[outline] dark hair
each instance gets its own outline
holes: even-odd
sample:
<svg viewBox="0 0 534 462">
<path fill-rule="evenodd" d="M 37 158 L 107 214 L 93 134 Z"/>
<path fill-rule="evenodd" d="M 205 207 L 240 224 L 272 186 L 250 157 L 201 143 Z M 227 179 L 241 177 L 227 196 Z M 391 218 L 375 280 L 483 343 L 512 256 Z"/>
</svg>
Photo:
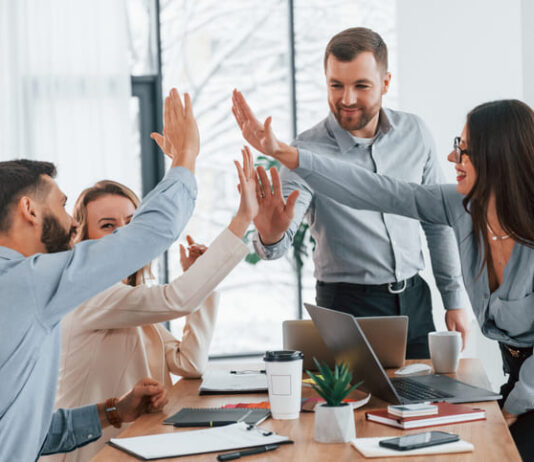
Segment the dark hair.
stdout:
<svg viewBox="0 0 534 462">
<path fill-rule="evenodd" d="M 78 229 L 75 241 L 78 242 L 89 239 L 88 232 L 87 209 L 88 204 L 104 196 L 113 195 L 124 197 L 130 200 L 137 210 L 140 200 L 133 190 L 122 184 L 111 180 L 103 180 L 98 182 L 94 186 L 84 189 L 76 201 L 73 211 L 73 216 L 78 223 Z M 149 279 L 153 279 L 154 277 L 151 271 L 151 263 L 132 274 L 127 279 L 128 285 L 135 286 L 144 283 Z"/>
<path fill-rule="evenodd" d="M 385 73 L 388 68 L 388 57 L 387 46 L 379 34 L 367 28 L 361 27 L 355 27 L 344 30 L 332 37 L 326 48 L 324 58 L 324 68 L 326 69 L 328 58 L 331 54 L 340 61 L 347 62 L 354 60 L 360 53 L 367 51 L 372 52 L 379 68 Z"/>
<path fill-rule="evenodd" d="M 25 194 L 41 194 L 48 191 L 41 175 L 46 175 L 52 178 L 56 176 L 56 167 L 50 162 L 37 161 L 24 159 L 14 160 L 0 162 L 0 232 L 7 232 L 11 226 L 11 217 L 10 210 L 13 204 Z"/>
<path fill-rule="evenodd" d="M 490 195 L 494 195 L 499 224 L 506 234 L 519 243 L 534 248 L 534 111 L 526 104 L 517 100 L 501 100 L 482 104 L 474 108 L 467 116 L 467 140 L 469 156 L 477 175 L 474 186 L 464 199 L 464 206 L 471 215 L 473 223 L 473 231 L 478 240 L 479 248 L 484 250 L 484 258 L 481 262 L 481 269 L 491 258 L 487 229 L 487 214 Z"/>
</svg>

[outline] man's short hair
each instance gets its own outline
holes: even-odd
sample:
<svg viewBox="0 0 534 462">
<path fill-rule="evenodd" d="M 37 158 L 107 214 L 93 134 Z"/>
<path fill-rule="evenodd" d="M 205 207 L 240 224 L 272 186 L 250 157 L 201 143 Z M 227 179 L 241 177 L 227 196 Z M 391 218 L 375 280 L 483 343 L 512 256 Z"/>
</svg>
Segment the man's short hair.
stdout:
<svg viewBox="0 0 534 462">
<path fill-rule="evenodd" d="M 25 194 L 36 194 L 44 192 L 46 185 L 42 178 L 42 174 L 53 178 L 57 175 L 56 167 L 51 162 L 36 161 L 24 159 L 15 160 L 0 162 L 0 232 L 8 232 L 11 226 L 11 206 Z"/>
<path fill-rule="evenodd" d="M 332 55 L 338 60 L 344 62 L 349 62 L 356 58 L 360 53 L 368 51 L 373 53 L 378 66 L 383 73 L 387 72 L 388 66 L 388 57 L 387 46 L 379 34 L 370 29 L 362 27 L 355 27 L 344 30 L 332 37 L 326 48 L 324 58 L 324 67 L 326 71 L 328 57 Z"/>
</svg>

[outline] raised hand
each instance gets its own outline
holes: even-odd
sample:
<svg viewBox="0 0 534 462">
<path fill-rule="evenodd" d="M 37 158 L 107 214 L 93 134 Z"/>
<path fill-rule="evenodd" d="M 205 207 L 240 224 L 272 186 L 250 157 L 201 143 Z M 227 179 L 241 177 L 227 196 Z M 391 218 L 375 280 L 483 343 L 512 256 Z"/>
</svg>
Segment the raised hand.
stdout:
<svg viewBox="0 0 534 462">
<path fill-rule="evenodd" d="M 242 238 L 253 218 L 257 215 L 259 208 L 256 192 L 256 174 L 254 168 L 252 154 L 246 145 L 242 150 L 243 165 L 236 161 L 234 161 L 237 171 L 239 179 L 238 191 L 240 192 L 240 202 L 238 211 L 229 226 L 229 229 L 237 236 Z"/>
<path fill-rule="evenodd" d="M 259 206 L 256 194 L 256 174 L 253 163 L 253 158 L 249 148 L 245 145 L 242 150 L 243 166 L 241 166 L 238 161 L 234 161 L 237 170 L 240 183 L 239 182 L 238 189 L 241 197 L 240 204 L 237 215 L 243 215 L 244 218 L 250 222 L 258 214 Z"/>
<path fill-rule="evenodd" d="M 148 377 L 141 380 L 127 393 L 120 398 L 116 405 L 120 416 L 124 422 L 131 422 L 144 413 L 162 409 L 168 401 L 167 395 L 167 391 L 163 385 L 157 381 Z"/>
<path fill-rule="evenodd" d="M 192 264 L 206 251 L 208 247 L 204 245 L 195 243 L 193 239 L 189 234 L 185 237 L 188 243 L 187 253 L 184 246 L 180 243 L 180 261 L 183 271 L 187 271 Z"/>
<path fill-rule="evenodd" d="M 255 117 L 241 92 L 234 89 L 232 99 L 232 111 L 238 125 L 241 130 L 244 137 L 254 148 L 263 153 L 270 156 L 275 157 L 280 146 L 272 130 L 271 125 L 272 118 L 269 116 L 263 124 Z"/>
<path fill-rule="evenodd" d="M 183 166 L 194 172 L 195 162 L 199 152 L 199 135 L 198 128 L 193 113 L 190 97 L 187 92 L 184 96 L 184 106 L 177 91 L 174 87 L 165 99 L 164 108 L 164 122 L 163 135 L 159 134 L 155 132 L 151 133 L 151 137 L 158 145 L 163 152 L 172 159 L 172 166 Z"/>
<path fill-rule="evenodd" d="M 289 227 L 293 218 L 295 204 L 299 194 L 298 189 L 292 192 L 285 202 L 282 194 L 281 183 L 277 169 L 273 167 L 270 170 L 272 181 L 272 187 L 264 167 L 257 167 L 259 182 L 257 179 L 257 195 L 259 203 L 259 211 L 254 220 L 254 224 L 259 234 L 262 243 L 268 245 L 276 243 L 283 238 L 285 232 Z"/>
<path fill-rule="evenodd" d="M 254 148 L 266 155 L 276 158 L 287 167 L 291 169 L 298 167 L 298 151 L 297 149 L 277 140 L 271 126 L 272 118 L 268 117 L 263 124 L 255 117 L 244 97 L 239 91 L 234 89 L 232 99 L 232 111 L 238 125 L 241 130 L 244 137 Z"/>
</svg>

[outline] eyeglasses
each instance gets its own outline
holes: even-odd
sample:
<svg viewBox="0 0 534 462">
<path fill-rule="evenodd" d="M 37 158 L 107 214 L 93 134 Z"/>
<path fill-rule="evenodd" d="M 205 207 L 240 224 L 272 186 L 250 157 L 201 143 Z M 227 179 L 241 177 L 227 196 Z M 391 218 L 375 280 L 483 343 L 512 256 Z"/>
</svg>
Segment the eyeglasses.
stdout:
<svg viewBox="0 0 534 462">
<path fill-rule="evenodd" d="M 460 145 L 461 139 L 461 137 L 455 137 L 453 147 L 454 145 L 455 158 L 456 159 L 454 159 L 456 163 L 460 163 L 462 155 L 469 155 L 469 151 L 461 149 Z"/>
</svg>

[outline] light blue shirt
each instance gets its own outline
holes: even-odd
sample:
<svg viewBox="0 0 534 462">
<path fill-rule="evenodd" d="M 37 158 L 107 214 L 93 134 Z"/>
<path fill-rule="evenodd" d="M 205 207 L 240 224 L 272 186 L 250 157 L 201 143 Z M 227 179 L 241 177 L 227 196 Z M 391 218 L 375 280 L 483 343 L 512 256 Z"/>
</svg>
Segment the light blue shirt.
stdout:
<svg viewBox="0 0 534 462">
<path fill-rule="evenodd" d="M 424 268 L 424 264 L 419 221 L 375 211 L 355 210 L 323 194 L 295 173 L 283 167 L 281 173 L 283 194 L 286 198 L 293 190 L 298 189 L 300 194 L 296 204 L 294 218 L 282 240 L 273 245 L 263 245 L 257 233 L 254 240 L 256 252 L 263 259 L 280 258 L 290 247 L 294 235 L 305 214 L 317 245 L 313 255 L 316 279 L 329 283 L 341 282 L 372 285 L 388 283 L 410 278 Z M 402 180 L 422 184 L 433 184 L 443 182 L 432 137 L 420 119 L 412 114 L 382 108 L 377 136 L 373 140 L 357 139 L 339 125 L 332 113 L 316 126 L 300 135 L 293 144 L 300 149 L 308 149 L 332 160 L 332 164 L 337 166 L 336 173 L 342 173 L 347 162 L 370 171 L 393 176 Z M 461 283 L 460 266 L 453 235 L 449 228 L 441 225 L 424 223 L 423 227 L 428 243 L 433 271 L 445 308 L 453 309 L 467 307 L 467 297 Z M 356 184 L 344 183 L 345 188 L 356 188 Z M 338 181 L 342 182 L 344 177 L 339 174 Z"/>
<path fill-rule="evenodd" d="M 46 437 L 45 441 L 41 448 L 40 455 L 46 455 L 70 451 L 90 443 L 101 437 L 101 427 L 96 404 L 73 409 L 59 409 L 53 413 L 51 421 Z"/>
<path fill-rule="evenodd" d="M 71 411 L 59 411 L 52 421 L 60 353 L 60 322 L 62 317 L 88 299 L 133 273 L 166 250 L 178 237 L 192 213 L 196 196 L 196 182 L 191 172 L 179 166 L 170 170 L 166 176 L 142 202 L 130 224 L 101 239 L 81 242 L 70 251 L 26 257 L 8 247 L 0 248 L 0 460 L 29 462 L 36 459 L 42 449 L 47 452 L 66 451 L 99 437 L 95 433 L 100 428 L 95 406 Z M 68 433 L 61 437 L 63 430 Z"/>
<path fill-rule="evenodd" d="M 518 347 L 532 347 L 534 343 L 534 249 L 515 242 L 511 256 L 505 268 L 502 283 L 494 292 L 490 292 L 486 265 L 479 276 L 482 257 L 479 253 L 477 240 L 474 235 L 471 217 L 465 210 L 462 202 L 464 197 L 457 192 L 455 185 L 440 185 L 426 186 L 400 181 L 390 177 L 378 175 L 348 163 L 340 170 L 338 162 L 299 148 L 299 167 L 292 171 L 304 178 L 315 190 L 350 207 L 399 214 L 429 223 L 446 225 L 453 228 L 459 252 L 464 283 L 474 311 L 483 333 L 489 338 Z M 518 414 L 534 409 L 534 356 L 530 356 L 522 365 L 518 381 L 507 399 L 504 407 L 509 413 Z"/>
</svg>

